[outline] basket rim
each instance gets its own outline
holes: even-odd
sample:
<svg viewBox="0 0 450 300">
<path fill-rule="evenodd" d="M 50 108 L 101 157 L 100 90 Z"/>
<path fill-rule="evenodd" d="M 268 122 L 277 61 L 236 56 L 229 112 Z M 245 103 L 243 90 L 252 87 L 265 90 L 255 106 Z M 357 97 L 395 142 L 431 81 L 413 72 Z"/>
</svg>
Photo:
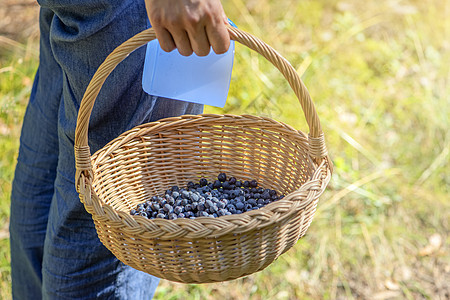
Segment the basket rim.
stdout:
<svg viewBox="0 0 450 300">
<path fill-rule="evenodd" d="M 87 185 L 81 189 L 80 196 L 81 201 L 94 220 L 115 228 L 121 232 L 127 232 L 142 239 L 152 239 L 156 238 L 166 240 L 181 239 L 185 240 L 218 238 L 230 234 L 242 234 L 254 230 L 261 230 L 268 226 L 282 222 L 308 207 L 314 200 L 319 198 L 325 189 L 331 177 L 331 173 L 324 163 L 316 170 L 314 178 L 304 184 L 297 190 L 289 194 L 282 199 L 267 205 L 257 210 L 245 212 L 239 214 L 217 217 L 219 218 L 200 217 L 193 219 L 180 218 L 175 220 L 157 219 L 147 219 L 141 216 L 133 216 L 123 211 L 118 210 L 103 202 L 93 190 L 91 186 Z M 297 196 L 301 196 L 306 201 L 291 201 Z M 88 198 L 86 193 L 91 192 Z"/>
<path fill-rule="evenodd" d="M 260 229 L 281 222 L 305 209 L 323 193 L 331 177 L 331 168 L 325 159 L 319 164 L 315 163 L 315 159 L 309 158 L 314 167 L 314 171 L 309 180 L 296 190 L 286 195 L 283 199 L 269 204 L 257 210 L 215 218 L 201 217 L 194 219 L 178 219 L 174 220 L 158 219 L 148 219 L 141 216 L 133 216 L 128 213 L 116 209 L 111 205 L 105 203 L 95 192 L 93 188 L 94 173 L 90 178 L 83 175 L 84 180 L 80 180 L 80 198 L 86 209 L 93 217 L 101 222 L 110 223 L 113 227 L 132 232 L 140 237 L 168 239 L 179 238 L 205 238 L 218 237 L 229 233 L 240 234 L 256 229 Z M 306 134 L 286 124 L 267 117 L 260 117 L 251 115 L 213 114 L 202 114 L 200 115 L 185 115 L 177 117 L 165 118 L 157 121 L 139 125 L 123 133 L 93 154 L 91 162 L 94 168 L 97 159 L 104 157 L 130 140 L 143 133 L 149 133 L 155 131 L 160 131 L 170 125 L 172 130 L 177 122 L 180 126 L 188 124 L 202 124 L 207 121 L 215 120 L 214 127 L 217 120 L 228 121 L 233 119 L 234 123 L 230 126 L 240 126 L 239 122 L 247 119 L 258 120 L 262 123 L 279 126 L 289 132 L 298 134 L 308 142 Z"/>
<path fill-rule="evenodd" d="M 305 183 L 297 190 L 287 195 L 282 199 L 267 205 L 257 210 L 245 212 L 233 215 L 221 216 L 217 218 L 201 217 L 194 219 L 179 218 L 175 220 L 157 219 L 148 219 L 141 216 L 133 216 L 126 212 L 115 209 L 109 204 L 104 203 L 93 190 L 88 178 L 80 182 L 89 183 L 80 188 L 80 199 L 86 209 L 92 216 L 94 220 L 110 226 L 121 232 L 127 232 L 141 239 L 155 239 L 169 240 L 178 239 L 182 240 L 203 239 L 215 239 L 228 234 L 242 234 L 254 230 L 260 230 L 266 227 L 280 223 L 304 210 L 322 195 L 331 177 L 331 172 L 323 161 L 310 180 Z M 292 201 L 297 196 L 307 199 L 304 201 Z"/>
</svg>

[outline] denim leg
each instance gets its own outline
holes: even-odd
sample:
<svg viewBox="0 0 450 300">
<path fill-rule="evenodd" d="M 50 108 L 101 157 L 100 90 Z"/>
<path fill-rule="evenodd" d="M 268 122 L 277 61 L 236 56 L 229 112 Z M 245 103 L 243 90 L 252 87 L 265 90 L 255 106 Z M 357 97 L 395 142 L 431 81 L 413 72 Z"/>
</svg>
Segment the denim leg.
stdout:
<svg viewBox="0 0 450 300">
<path fill-rule="evenodd" d="M 82 96 L 93 74 L 109 53 L 122 42 L 146 28 L 147 18 L 144 1 L 132 1 L 81 0 L 75 5 L 70 1 L 40 1 L 41 4 L 55 11 L 50 30 L 50 43 L 53 54 L 62 71 L 62 100 L 59 107 L 57 130 L 58 134 L 58 162 L 53 196 L 49 214 L 43 254 L 42 277 L 42 294 L 44 299 L 151 299 L 158 283 L 159 279 L 131 268 L 118 261 L 99 241 L 91 216 L 84 209 L 75 190 L 74 136 L 77 115 Z M 96 101 L 91 117 L 89 129 L 89 143 L 92 154 L 123 132 L 139 124 L 170 116 L 185 114 L 197 114 L 202 112 L 202 105 L 149 96 L 143 92 L 141 82 L 145 49 L 141 48 L 133 53 L 119 65 L 106 81 Z"/>
<path fill-rule="evenodd" d="M 42 9 L 40 13 L 40 65 L 36 74 L 31 94 L 23 122 L 18 159 L 12 185 L 10 219 L 10 235 L 12 294 L 14 299 L 39 299 L 41 292 L 42 276 L 41 272 L 44 240 L 47 226 L 47 220 L 52 197 L 54 192 L 54 184 L 58 155 L 57 117 L 62 91 L 61 70 L 52 56 L 49 41 L 49 27 L 53 14 L 50 10 Z"/>
</svg>

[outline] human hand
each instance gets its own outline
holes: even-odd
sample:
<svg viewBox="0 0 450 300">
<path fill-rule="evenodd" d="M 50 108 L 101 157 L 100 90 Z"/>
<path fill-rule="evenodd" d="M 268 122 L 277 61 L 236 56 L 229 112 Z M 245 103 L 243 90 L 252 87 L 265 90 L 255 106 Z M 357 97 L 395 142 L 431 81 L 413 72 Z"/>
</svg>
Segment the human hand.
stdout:
<svg viewBox="0 0 450 300">
<path fill-rule="evenodd" d="M 226 26 L 228 22 L 220 0 L 145 0 L 147 13 L 161 47 L 165 51 L 169 52 L 177 48 L 181 55 L 188 56 L 194 52 L 199 56 L 206 56 L 210 51 L 211 45 L 215 53 L 220 54 L 224 53 L 228 50 L 230 43 L 230 38 Z"/>
</svg>

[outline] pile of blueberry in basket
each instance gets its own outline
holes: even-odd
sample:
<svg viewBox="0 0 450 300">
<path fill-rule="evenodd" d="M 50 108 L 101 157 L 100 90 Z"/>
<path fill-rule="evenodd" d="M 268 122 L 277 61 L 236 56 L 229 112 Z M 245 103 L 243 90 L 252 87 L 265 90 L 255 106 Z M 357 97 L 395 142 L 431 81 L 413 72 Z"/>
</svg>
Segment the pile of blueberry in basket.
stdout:
<svg viewBox="0 0 450 300">
<path fill-rule="evenodd" d="M 217 217 L 226 215 L 237 214 L 252 210 L 258 209 L 272 202 L 282 199 L 285 195 L 278 195 L 277 190 L 266 189 L 259 187 L 256 180 L 246 181 L 242 181 L 238 180 L 234 177 L 227 177 L 225 173 L 220 173 L 217 180 L 213 182 L 209 182 L 204 178 L 200 179 L 199 183 L 189 182 L 185 188 L 174 186 L 170 189 L 166 190 L 165 194 L 161 196 L 154 196 L 143 203 L 138 204 L 136 208 L 130 211 L 130 215 L 139 215 L 151 219 L 159 218 L 166 219 L 188 218 L 193 219 L 197 217 Z"/>
</svg>

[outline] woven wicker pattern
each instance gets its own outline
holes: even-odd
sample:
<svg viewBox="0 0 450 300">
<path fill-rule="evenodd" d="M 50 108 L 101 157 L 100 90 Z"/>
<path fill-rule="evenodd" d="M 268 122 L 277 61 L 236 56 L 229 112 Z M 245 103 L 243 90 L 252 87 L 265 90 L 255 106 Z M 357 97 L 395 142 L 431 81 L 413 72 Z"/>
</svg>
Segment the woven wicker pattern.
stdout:
<svg viewBox="0 0 450 300">
<path fill-rule="evenodd" d="M 279 69 L 291 85 L 299 98 L 310 128 L 309 136 L 285 124 L 266 118 L 247 115 L 190 115 L 164 119 L 157 122 L 144 124 L 122 134 L 91 157 L 87 141 L 87 126 L 94 101 L 106 77 L 130 52 L 154 38 L 154 33 L 150 30 L 144 31 L 117 48 L 105 61 L 94 76 L 83 99 L 78 118 L 75 144 L 77 188 L 87 211 L 92 214 L 100 240 L 118 259 L 135 268 L 164 279 L 187 283 L 203 283 L 230 280 L 262 270 L 295 244 L 306 232 L 311 222 L 317 206 L 318 199 L 325 189 L 331 175 L 331 167 L 317 115 L 308 93 L 290 64 L 272 49 L 252 36 L 230 27 L 232 38 L 261 53 Z M 150 220 L 140 216 L 131 216 L 129 212 L 131 208 L 174 185 L 184 186 L 188 181 L 197 181 L 202 177 L 212 181 L 222 171 L 241 180 L 257 179 L 261 186 L 279 191 L 288 196 L 259 210 L 216 218 L 177 219 L 173 220 L 158 219 Z"/>
</svg>

